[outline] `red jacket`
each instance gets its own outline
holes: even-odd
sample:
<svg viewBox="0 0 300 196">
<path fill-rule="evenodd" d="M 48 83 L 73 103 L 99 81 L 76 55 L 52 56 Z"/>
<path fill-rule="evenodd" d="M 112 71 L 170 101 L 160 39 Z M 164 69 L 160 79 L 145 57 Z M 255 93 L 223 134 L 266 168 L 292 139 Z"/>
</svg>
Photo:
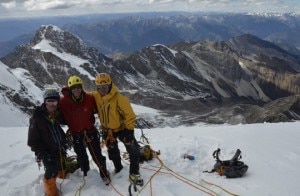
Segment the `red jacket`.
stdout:
<svg viewBox="0 0 300 196">
<path fill-rule="evenodd" d="M 96 131 L 96 129 L 94 125 L 95 123 L 95 118 L 94 114 L 98 113 L 97 112 L 97 109 L 95 101 L 93 96 L 85 93 L 84 91 L 83 94 L 83 99 L 78 102 L 75 101 L 70 94 L 66 93 L 65 93 L 63 99 L 62 97 L 59 104 L 60 110 L 63 114 L 65 121 L 69 128 L 72 134 L 80 133 L 83 134 L 85 130 L 88 134 L 89 133 Z"/>
</svg>

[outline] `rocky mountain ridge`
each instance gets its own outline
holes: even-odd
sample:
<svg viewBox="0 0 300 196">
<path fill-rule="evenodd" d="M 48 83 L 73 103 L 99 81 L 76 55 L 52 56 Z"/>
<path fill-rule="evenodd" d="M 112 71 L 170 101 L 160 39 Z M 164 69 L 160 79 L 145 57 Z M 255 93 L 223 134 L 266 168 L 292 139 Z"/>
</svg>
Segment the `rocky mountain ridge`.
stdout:
<svg viewBox="0 0 300 196">
<path fill-rule="evenodd" d="M 130 16 L 112 20 L 102 21 L 97 23 L 75 24 L 64 25 L 61 29 L 74 33 L 84 40 L 91 46 L 95 47 L 102 53 L 108 54 L 119 51 L 126 52 L 138 51 L 147 46 L 159 43 L 164 45 L 168 45 L 183 41 L 197 41 L 201 40 L 222 41 L 245 34 L 251 34 L 261 39 L 269 41 L 281 46 L 293 53 L 299 55 L 300 41 L 297 33 L 300 29 L 300 19 L 299 15 L 293 14 L 278 14 L 224 13 L 179 13 L 175 15 L 159 15 L 151 17 L 143 16 Z"/>
<path fill-rule="evenodd" d="M 31 38 L 28 34 L 34 35 L 34 33 L 39 26 L 43 24 L 52 24 L 59 27 L 80 37 L 88 46 L 97 48 L 103 54 L 109 54 L 121 52 L 127 53 L 129 52 L 138 51 L 147 46 L 159 43 L 164 45 L 168 45 L 185 40 L 190 41 L 208 40 L 213 41 L 221 41 L 245 34 L 251 34 L 262 39 L 275 43 L 289 52 L 300 56 L 299 48 L 300 44 L 298 33 L 300 29 L 299 23 L 300 19 L 300 15 L 289 13 L 284 14 L 272 13 L 256 14 L 258 13 L 195 13 L 177 12 L 163 13 L 158 12 L 154 13 L 109 14 L 65 17 L 55 17 L 39 19 L 31 19 L 0 21 L 0 27 L 2 30 L 0 40 L 0 57 L 4 56 L 13 50 L 20 43 L 27 44 Z"/>
<path fill-rule="evenodd" d="M 213 41 L 179 42 L 169 46 L 158 44 L 146 47 L 128 56 L 112 59 L 100 53 L 94 48 L 88 47 L 80 38 L 53 25 L 47 25 L 41 27 L 29 43 L 18 47 L 14 52 L 0 59 L 11 70 L 21 69 L 27 72 L 27 77 L 34 85 L 42 90 L 47 85 L 61 87 L 65 85 L 69 76 L 76 74 L 82 77 L 85 89 L 90 91 L 95 89 L 93 82 L 96 73 L 107 72 L 112 75 L 113 80 L 123 93 L 130 97 L 131 102 L 161 110 L 166 118 L 178 118 L 176 125 L 201 122 L 214 123 L 252 123 L 264 121 L 278 122 L 294 119 L 299 119 L 299 99 L 297 95 L 299 91 L 299 79 L 300 61 L 296 56 L 271 43 L 249 34 L 231 38 L 226 41 Z M 22 99 L 17 102 L 11 99 L 14 103 L 25 111 L 30 113 L 30 107 L 38 102 L 37 100 Z M 156 119 L 156 122 L 145 122 L 153 126 L 160 126 L 162 119 Z M 270 107 L 265 104 L 272 105 L 278 99 L 282 99 L 281 104 Z"/>
</svg>

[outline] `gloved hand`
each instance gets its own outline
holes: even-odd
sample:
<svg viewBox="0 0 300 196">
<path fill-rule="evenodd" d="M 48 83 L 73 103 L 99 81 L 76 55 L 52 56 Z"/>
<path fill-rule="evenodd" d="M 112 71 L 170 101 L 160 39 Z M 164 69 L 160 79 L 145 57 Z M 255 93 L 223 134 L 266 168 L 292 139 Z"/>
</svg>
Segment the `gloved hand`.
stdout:
<svg viewBox="0 0 300 196">
<path fill-rule="evenodd" d="M 41 161 L 43 159 L 45 152 L 37 152 L 35 153 L 36 159 L 37 161 Z"/>
<path fill-rule="evenodd" d="M 132 130 L 124 129 L 124 143 L 132 143 L 135 139 L 134 134 L 134 130 Z"/>
<path fill-rule="evenodd" d="M 45 151 L 41 151 L 41 152 L 36 153 L 36 156 L 38 160 L 42 160 L 50 162 L 51 160 L 52 162 L 52 156 L 46 152 Z"/>
<path fill-rule="evenodd" d="M 62 149 L 66 152 L 67 150 L 71 150 L 73 146 L 73 145 L 72 141 L 68 141 L 63 145 Z"/>
<path fill-rule="evenodd" d="M 108 130 L 105 128 L 101 126 L 100 131 L 100 136 L 101 136 L 104 141 L 108 135 Z"/>
<path fill-rule="evenodd" d="M 70 94 L 70 91 L 68 86 L 64 86 L 61 90 L 61 92 L 65 97 L 65 95 Z"/>
<path fill-rule="evenodd" d="M 52 162 L 53 160 L 53 158 L 51 154 L 45 153 L 42 158 L 44 162 L 45 161 L 48 162 Z"/>
</svg>

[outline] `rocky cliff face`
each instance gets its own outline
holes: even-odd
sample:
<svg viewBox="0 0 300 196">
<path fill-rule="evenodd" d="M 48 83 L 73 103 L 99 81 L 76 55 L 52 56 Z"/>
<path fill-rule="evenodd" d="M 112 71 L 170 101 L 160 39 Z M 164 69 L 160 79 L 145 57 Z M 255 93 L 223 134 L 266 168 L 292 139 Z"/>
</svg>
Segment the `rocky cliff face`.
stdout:
<svg viewBox="0 0 300 196">
<path fill-rule="evenodd" d="M 287 98 L 286 100 L 293 101 L 292 105 L 282 105 L 274 103 L 273 107 L 282 109 L 275 109 L 264 104 L 271 104 L 273 100 L 297 94 L 299 90 L 299 79 L 300 62 L 296 57 L 275 45 L 248 34 L 222 41 L 179 42 L 173 45 L 167 46 L 159 44 L 150 46 L 127 56 L 120 56 L 116 59 L 111 59 L 100 53 L 94 48 L 87 47 L 84 42 L 77 37 L 54 26 L 50 25 L 40 27 L 29 44 L 18 47 L 15 51 L 0 60 L 12 70 L 21 69 L 28 71 L 28 77 L 38 88 L 42 89 L 49 85 L 60 87 L 65 86 L 70 75 L 79 75 L 84 81 L 85 90 L 95 90 L 93 81 L 97 73 L 102 72 L 110 73 L 114 81 L 119 88 L 121 92 L 129 96 L 133 103 L 149 106 L 164 111 L 166 116 L 179 116 L 182 123 L 208 122 L 219 123 L 250 123 L 264 121 L 284 121 L 299 117 L 298 98 Z M 21 103 L 22 108 L 26 108 L 27 103 Z M 254 115 L 257 113 L 265 115 Z"/>
<path fill-rule="evenodd" d="M 85 81 L 85 85 L 89 88 L 93 85 L 92 79 L 96 73 L 96 68 L 100 69 L 105 67 L 110 60 L 110 59 L 98 53 L 96 49 L 87 47 L 79 38 L 52 25 L 42 26 L 36 33 L 28 45 L 19 46 L 14 52 L 9 54 L 0 60 L 13 69 L 14 69 L 19 67 L 28 70 L 31 75 L 38 82 L 35 84 L 41 88 L 47 84 L 55 84 L 59 86 L 67 84 L 68 77 L 72 75 L 79 75 L 83 72 L 82 76 Z"/>
<path fill-rule="evenodd" d="M 300 66 L 299 68 L 300 61 L 295 56 L 290 54 L 277 46 L 265 41 L 259 39 L 251 35 L 245 35 L 231 39 L 227 42 L 230 47 L 234 50 L 233 54 L 236 60 L 240 60 L 247 68 L 257 75 L 257 77 L 261 86 L 264 87 L 264 92 L 266 92 L 270 98 L 274 99 L 278 98 L 277 92 L 275 92 L 268 86 L 273 85 L 277 90 L 282 92 L 286 91 L 288 93 L 295 94 L 299 94 L 299 76 Z"/>
</svg>

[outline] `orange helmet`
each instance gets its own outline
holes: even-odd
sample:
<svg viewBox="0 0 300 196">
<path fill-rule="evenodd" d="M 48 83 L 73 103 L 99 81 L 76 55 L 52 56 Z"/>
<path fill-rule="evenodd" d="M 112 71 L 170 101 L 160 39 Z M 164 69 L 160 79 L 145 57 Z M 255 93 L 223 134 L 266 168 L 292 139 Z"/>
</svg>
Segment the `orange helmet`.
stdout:
<svg viewBox="0 0 300 196">
<path fill-rule="evenodd" d="M 104 85 L 111 84 L 112 82 L 110 75 L 106 73 L 101 73 L 97 75 L 95 80 L 95 84 L 98 86 L 99 85 Z"/>
</svg>

